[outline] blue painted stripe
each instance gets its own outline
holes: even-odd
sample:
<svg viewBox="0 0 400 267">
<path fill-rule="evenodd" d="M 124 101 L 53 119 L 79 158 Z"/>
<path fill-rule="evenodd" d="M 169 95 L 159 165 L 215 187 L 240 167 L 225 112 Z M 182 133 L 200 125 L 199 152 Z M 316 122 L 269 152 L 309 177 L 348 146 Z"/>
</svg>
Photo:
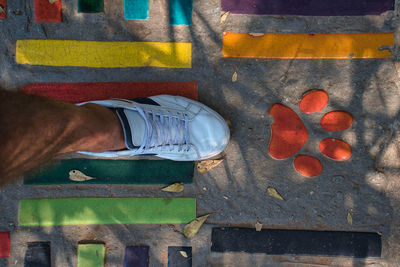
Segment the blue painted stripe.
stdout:
<svg viewBox="0 0 400 267">
<path fill-rule="evenodd" d="M 170 24 L 173 25 L 188 25 L 188 26 L 192 25 L 192 11 L 193 5 L 192 0 L 169 0 L 169 16 Z"/>
<path fill-rule="evenodd" d="M 144 20 L 149 18 L 149 0 L 124 0 L 124 9 L 125 15 L 124 13 L 124 18 L 128 20 Z"/>
</svg>

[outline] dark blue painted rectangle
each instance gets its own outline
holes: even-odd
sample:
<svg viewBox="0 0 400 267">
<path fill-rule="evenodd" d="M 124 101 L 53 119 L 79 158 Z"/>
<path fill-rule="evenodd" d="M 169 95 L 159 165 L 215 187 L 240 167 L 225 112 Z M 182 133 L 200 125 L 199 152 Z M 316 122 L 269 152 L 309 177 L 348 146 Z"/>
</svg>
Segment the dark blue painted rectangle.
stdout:
<svg viewBox="0 0 400 267">
<path fill-rule="evenodd" d="M 51 267 L 51 260 L 50 243 L 48 242 L 31 242 L 27 244 L 27 250 L 25 256 L 24 263 L 24 267 Z"/>
<path fill-rule="evenodd" d="M 301 230 L 287 230 L 265 229 L 258 232 L 253 229 L 241 228 L 214 228 L 212 231 L 212 244 L 211 251 L 216 252 L 236 252 L 259 253 L 265 253 L 271 255 L 293 254 L 298 255 L 333 256 L 344 256 L 360 258 L 373 257 L 381 257 L 381 251 L 382 247 L 380 235 L 376 233 L 356 232 L 313 231 Z"/>
<path fill-rule="evenodd" d="M 192 249 L 191 247 L 187 247 L 171 246 L 172 247 L 168 247 L 168 267 L 191 267 L 192 265 Z"/>
<path fill-rule="evenodd" d="M 124 265 L 122 266 L 127 267 L 148 267 L 149 265 L 149 247 L 147 246 L 127 246 L 125 250 Z"/>
</svg>

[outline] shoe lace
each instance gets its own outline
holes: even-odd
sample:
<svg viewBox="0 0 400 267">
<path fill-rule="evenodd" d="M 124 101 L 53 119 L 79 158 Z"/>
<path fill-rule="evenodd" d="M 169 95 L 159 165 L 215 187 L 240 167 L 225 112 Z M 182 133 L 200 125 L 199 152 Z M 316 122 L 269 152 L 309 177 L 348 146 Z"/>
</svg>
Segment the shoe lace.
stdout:
<svg viewBox="0 0 400 267">
<path fill-rule="evenodd" d="M 187 114 L 179 113 L 174 117 L 169 111 L 165 114 L 158 113 L 151 109 L 142 108 L 138 106 L 134 107 L 145 120 L 146 126 L 144 141 L 138 150 L 141 152 L 154 150 L 160 147 L 163 151 L 168 145 L 171 152 L 174 148 L 174 145 L 178 145 L 178 152 L 182 152 L 183 148 L 187 152 L 190 148 L 189 131 L 188 127 L 189 121 Z"/>
</svg>

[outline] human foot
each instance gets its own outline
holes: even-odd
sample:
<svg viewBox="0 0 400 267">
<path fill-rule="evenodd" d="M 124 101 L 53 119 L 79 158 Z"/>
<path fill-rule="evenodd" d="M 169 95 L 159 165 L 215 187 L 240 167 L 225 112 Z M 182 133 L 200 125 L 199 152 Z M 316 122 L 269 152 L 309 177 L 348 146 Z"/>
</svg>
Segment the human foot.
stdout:
<svg viewBox="0 0 400 267">
<path fill-rule="evenodd" d="M 97 104 L 111 109 L 115 109 L 122 125 L 126 146 L 129 150 L 115 151 L 109 151 L 102 153 L 92 153 L 92 151 L 81 151 L 80 153 L 103 157 L 115 157 L 122 156 L 127 157 L 139 155 L 152 155 L 167 159 L 183 161 L 192 161 L 205 159 L 217 155 L 224 150 L 229 140 L 229 130 L 223 118 L 214 111 L 200 103 L 183 97 L 166 95 L 160 95 L 147 98 L 143 98 L 130 100 L 124 99 L 115 99 L 100 101 L 92 101 L 87 103 Z"/>
</svg>

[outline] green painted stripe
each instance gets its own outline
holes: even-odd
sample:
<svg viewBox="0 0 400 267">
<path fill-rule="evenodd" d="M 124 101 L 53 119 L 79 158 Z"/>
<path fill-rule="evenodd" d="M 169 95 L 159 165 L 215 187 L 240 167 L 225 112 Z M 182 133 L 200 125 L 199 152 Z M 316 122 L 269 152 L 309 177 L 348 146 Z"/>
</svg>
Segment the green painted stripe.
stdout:
<svg viewBox="0 0 400 267">
<path fill-rule="evenodd" d="M 103 12 L 104 6 L 103 0 L 78 0 L 78 12 L 81 13 L 96 13 Z"/>
<path fill-rule="evenodd" d="M 78 247 L 78 262 L 77 267 L 103 267 L 104 265 L 105 253 L 105 246 L 102 244 L 79 244 Z"/>
<path fill-rule="evenodd" d="M 79 183 L 84 184 L 168 184 L 176 182 L 192 183 L 193 179 L 194 166 L 194 162 L 181 162 L 166 160 L 119 160 L 97 159 L 67 159 L 54 162 L 50 165 L 42 167 L 25 177 L 24 184 L 29 185 L 43 185 L 66 184 L 75 184 Z M 96 178 L 92 180 L 81 182 L 76 182 L 69 179 L 69 172 L 72 170 L 78 170 L 88 176 Z"/>
<path fill-rule="evenodd" d="M 23 199 L 20 201 L 19 214 L 19 226 L 49 226 L 72 225 L 111 224 L 150 224 L 173 223 L 187 223 L 195 219 L 196 215 L 196 198 L 62 198 L 58 199 Z"/>
</svg>

